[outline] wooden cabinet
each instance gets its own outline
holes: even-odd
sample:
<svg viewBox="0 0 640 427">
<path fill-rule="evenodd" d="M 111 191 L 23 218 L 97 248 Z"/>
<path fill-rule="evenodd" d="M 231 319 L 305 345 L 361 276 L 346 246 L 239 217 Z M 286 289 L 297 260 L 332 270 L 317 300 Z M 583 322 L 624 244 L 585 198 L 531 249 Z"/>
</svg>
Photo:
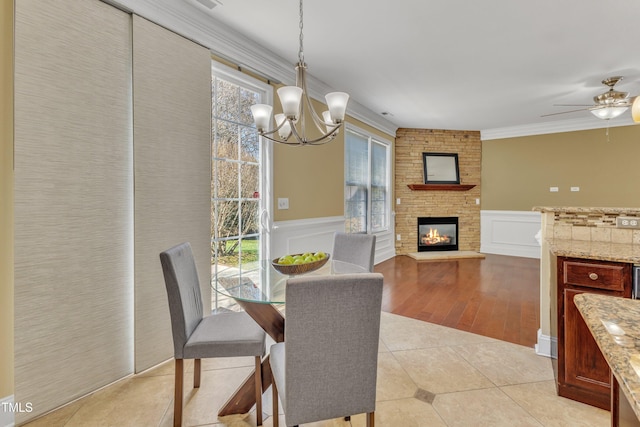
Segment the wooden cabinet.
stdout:
<svg viewBox="0 0 640 427">
<path fill-rule="evenodd" d="M 626 263 L 558 257 L 558 293 L 557 297 L 558 307 L 558 395 L 605 409 L 610 410 L 611 386 L 609 368 L 594 339 L 573 301 L 574 296 L 584 292 L 596 293 L 629 298 L 631 294 L 632 265 Z"/>
</svg>

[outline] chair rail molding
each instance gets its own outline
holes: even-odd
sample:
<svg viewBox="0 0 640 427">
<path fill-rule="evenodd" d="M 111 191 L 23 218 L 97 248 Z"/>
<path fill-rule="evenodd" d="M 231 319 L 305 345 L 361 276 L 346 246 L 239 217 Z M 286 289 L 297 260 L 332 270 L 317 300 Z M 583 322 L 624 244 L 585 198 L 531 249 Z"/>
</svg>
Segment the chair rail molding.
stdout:
<svg viewBox="0 0 640 427">
<path fill-rule="evenodd" d="M 481 252 L 485 253 L 503 255 L 533 258 L 540 258 L 541 248 L 535 237 L 541 227 L 541 217 L 539 212 L 517 211 L 481 210 Z"/>
</svg>

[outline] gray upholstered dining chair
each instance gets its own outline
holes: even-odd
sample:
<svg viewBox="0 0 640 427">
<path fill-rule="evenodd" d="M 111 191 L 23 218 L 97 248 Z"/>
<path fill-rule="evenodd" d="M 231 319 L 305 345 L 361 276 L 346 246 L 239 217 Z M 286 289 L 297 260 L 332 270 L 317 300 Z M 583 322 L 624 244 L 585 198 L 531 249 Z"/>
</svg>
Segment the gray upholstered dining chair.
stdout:
<svg viewBox="0 0 640 427">
<path fill-rule="evenodd" d="M 344 275 L 295 277 L 288 279 L 286 290 L 286 318 L 285 341 L 271 346 L 270 361 L 273 378 L 273 426 L 278 427 L 278 394 L 282 403 L 287 426 L 349 416 L 362 413 L 367 413 L 367 426 L 373 426 L 375 409 L 378 351 L 383 280 L 383 276 L 377 272 Z"/>
<path fill-rule="evenodd" d="M 194 359 L 194 388 L 198 388 L 200 384 L 201 358 L 255 356 L 256 417 L 258 426 L 262 424 L 262 377 L 261 362 L 265 352 L 266 334 L 250 316 L 243 312 L 226 312 L 219 314 L 204 316 L 200 287 L 197 271 L 190 244 L 186 242 L 159 253 L 168 297 L 174 345 L 175 371 L 174 426 L 180 426 L 182 422 L 183 390 L 183 359 Z"/>
<path fill-rule="evenodd" d="M 347 262 L 361 266 L 371 272 L 373 272 L 376 239 L 375 235 L 368 234 L 336 232 L 334 235 L 333 248 L 331 255 L 334 260 Z"/>
</svg>

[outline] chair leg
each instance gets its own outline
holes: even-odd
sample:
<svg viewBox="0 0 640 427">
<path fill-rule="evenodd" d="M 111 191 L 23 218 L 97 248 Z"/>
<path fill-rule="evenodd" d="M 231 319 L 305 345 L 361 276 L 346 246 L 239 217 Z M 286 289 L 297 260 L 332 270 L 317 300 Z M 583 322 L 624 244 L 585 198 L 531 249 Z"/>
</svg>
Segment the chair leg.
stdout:
<svg viewBox="0 0 640 427">
<path fill-rule="evenodd" d="M 261 365 L 262 361 L 260 356 L 255 356 L 255 378 L 256 400 L 256 414 L 257 426 L 261 426 L 263 424 L 262 415 L 262 370 Z"/>
<path fill-rule="evenodd" d="M 273 427 L 279 427 L 278 420 L 279 416 L 278 415 L 278 394 L 275 382 L 272 378 L 271 386 L 272 390 L 272 404 L 273 420 L 273 424 L 272 422 Z"/>
<path fill-rule="evenodd" d="M 369 412 L 371 413 L 367 413 L 366 418 L 366 427 L 374 427 L 375 423 L 375 419 L 374 412 Z"/>
<path fill-rule="evenodd" d="M 181 427 L 182 419 L 183 393 L 183 359 L 175 359 L 175 379 L 174 402 L 174 418 L 173 427 Z"/>
<path fill-rule="evenodd" d="M 198 388 L 200 387 L 201 375 L 201 359 L 194 359 L 194 382 L 193 386 L 194 388 Z"/>
</svg>

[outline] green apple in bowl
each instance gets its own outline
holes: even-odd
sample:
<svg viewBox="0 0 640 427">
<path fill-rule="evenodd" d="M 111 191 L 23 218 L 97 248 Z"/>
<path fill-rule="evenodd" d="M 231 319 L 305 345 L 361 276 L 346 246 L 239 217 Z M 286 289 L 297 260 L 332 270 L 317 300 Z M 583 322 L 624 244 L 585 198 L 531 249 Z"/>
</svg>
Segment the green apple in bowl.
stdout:
<svg viewBox="0 0 640 427">
<path fill-rule="evenodd" d="M 287 265 L 293 264 L 294 260 L 294 258 L 290 255 L 285 255 L 281 257 L 280 257 L 278 261 L 278 264 Z"/>
</svg>

